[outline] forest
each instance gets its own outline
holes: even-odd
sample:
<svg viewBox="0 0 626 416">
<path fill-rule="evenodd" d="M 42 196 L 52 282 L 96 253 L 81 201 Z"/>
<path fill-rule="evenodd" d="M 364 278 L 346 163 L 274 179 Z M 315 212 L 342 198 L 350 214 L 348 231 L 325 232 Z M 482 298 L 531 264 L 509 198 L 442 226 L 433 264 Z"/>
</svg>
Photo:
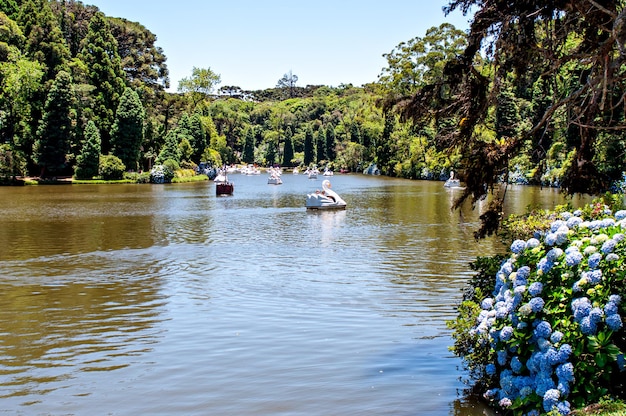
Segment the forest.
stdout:
<svg viewBox="0 0 626 416">
<path fill-rule="evenodd" d="M 357 172 L 375 162 L 383 175 L 414 179 L 445 179 L 453 169 L 468 186 L 462 199 L 478 200 L 504 182 L 562 187 L 567 192 L 599 193 L 622 188 L 625 165 L 625 44 L 624 1 L 556 1 L 547 6 L 539 0 L 510 5 L 495 1 L 452 0 L 444 11 L 460 10 L 474 15 L 467 33 L 445 22 L 395 46 L 391 45 L 378 79 L 361 86 L 298 85 L 298 74 L 286 73 L 271 90 L 245 91 L 236 86 L 220 86 L 220 75 L 207 68 L 194 68 L 189 77 L 179 81 L 177 92 L 168 92 L 170 84 L 166 56 L 155 35 L 140 23 L 106 16 L 97 8 L 75 0 L 1 0 L 0 11 L 0 178 L 73 176 L 84 179 L 139 174 L 164 163 L 172 169 L 193 169 L 199 162 L 294 166 L 317 165 Z"/>
</svg>

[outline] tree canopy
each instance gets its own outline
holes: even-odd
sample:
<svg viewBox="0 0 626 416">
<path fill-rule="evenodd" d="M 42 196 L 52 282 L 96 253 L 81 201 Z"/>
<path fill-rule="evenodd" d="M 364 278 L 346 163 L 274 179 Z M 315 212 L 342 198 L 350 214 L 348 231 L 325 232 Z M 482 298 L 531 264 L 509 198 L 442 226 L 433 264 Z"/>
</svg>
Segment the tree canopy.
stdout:
<svg viewBox="0 0 626 416">
<path fill-rule="evenodd" d="M 535 174 L 539 176 L 546 167 L 547 150 L 555 140 L 564 140 L 564 145 L 571 149 L 560 185 L 568 193 L 602 193 L 621 175 L 621 169 L 606 169 L 615 163 L 604 163 L 603 157 L 611 156 L 605 147 L 622 141 L 626 123 L 624 119 L 624 94 L 626 90 L 625 51 L 626 33 L 624 0 L 603 0 L 502 2 L 495 0 L 454 0 L 444 9 L 448 13 L 458 9 L 465 13 L 476 9 L 467 38 L 467 46 L 457 58 L 448 60 L 440 77 L 424 85 L 409 99 L 401 103 L 402 115 L 419 123 L 434 118 L 439 124 L 436 137 L 440 147 L 461 152 L 459 175 L 468 187 L 458 203 L 471 196 L 475 202 L 497 186 L 508 173 L 510 160 L 527 150 L 539 166 Z M 523 114 L 500 140 L 485 140 L 484 127 L 493 128 L 492 110 L 506 104 L 501 99 L 510 91 L 514 101 Z M 484 233 L 492 233 L 497 225 L 503 199 L 500 194 L 489 213 L 484 215 Z"/>
</svg>

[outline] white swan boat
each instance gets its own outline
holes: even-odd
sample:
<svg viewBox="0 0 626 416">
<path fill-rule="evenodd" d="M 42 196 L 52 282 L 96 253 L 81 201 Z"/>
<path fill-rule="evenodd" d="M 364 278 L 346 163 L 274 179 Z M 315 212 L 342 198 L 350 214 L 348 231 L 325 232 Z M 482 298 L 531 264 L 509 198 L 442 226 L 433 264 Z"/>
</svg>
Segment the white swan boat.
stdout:
<svg viewBox="0 0 626 416">
<path fill-rule="evenodd" d="M 455 178 L 454 176 L 454 172 L 452 171 L 451 170 L 449 179 L 444 183 L 444 187 L 449 188 L 456 188 L 461 186 L 460 181 L 460 180 Z"/>
<path fill-rule="evenodd" d="M 322 191 L 316 191 L 315 193 L 307 194 L 306 203 L 306 209 L 318 210 L 345 209 L 347 204 L 337 193 L 332 190 L 330 181 L 326 179 L 322 184 Z"/>
<path fill-rule="evenodd" d="M 281 173 L 279 169 L 270 168 L 269 172 L 268 183 L 268 184 L 279 185 L 283 183 L 281 177 Z"/>
</svg>

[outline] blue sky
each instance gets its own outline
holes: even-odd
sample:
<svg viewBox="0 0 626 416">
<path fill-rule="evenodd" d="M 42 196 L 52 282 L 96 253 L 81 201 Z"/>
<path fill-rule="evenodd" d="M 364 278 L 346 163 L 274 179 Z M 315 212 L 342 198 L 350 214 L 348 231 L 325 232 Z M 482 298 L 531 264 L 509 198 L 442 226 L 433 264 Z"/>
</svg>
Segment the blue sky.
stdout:
<svg viewBox="0 0 626 416">
<path fill-rule="evenodd" d="M 356 86 L 376 81 L 386 62 L 382 55 L 389 52 L 401 42 L 423 36 L 428 28 L 448 22 L 463 30 L 468 28 L 471 16 L 464 16 L 458 12 L 446 17 L 441 9 L 449 2 L 445 0 L 288 0 L 190 0 L 168 1 L 140 0 L 83 0 L 84 4 L 94 5 L 107 15 L 139 22 L 158 37 L 156 44 L 164 50 L 170 74 L 171 90 L 176 90 L 179 79 L 191 76 L 193 67 L 208 68 L 222 77 L 219 86 L 238 86 L 245 90 L 255 90 L 275 87 L 279 79 L 289 71 L 298 76 L 298 86 L 315 85 L 337 86 L 351 83 Z"/>
</svg>

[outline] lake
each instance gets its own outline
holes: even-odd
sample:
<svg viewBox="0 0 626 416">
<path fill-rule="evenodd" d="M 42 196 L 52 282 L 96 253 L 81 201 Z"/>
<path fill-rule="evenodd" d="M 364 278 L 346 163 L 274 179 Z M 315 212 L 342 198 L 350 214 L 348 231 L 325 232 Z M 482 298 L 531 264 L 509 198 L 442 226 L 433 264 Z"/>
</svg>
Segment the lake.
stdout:
<svg viewBox="0 0 626 416">
<path fill-rule="evenodd" d="M 321 188 L 321 181 L 285 172 L 282 185 L 267 185 L 267 176 L 231 175 L 235 195 L 216 197 L 213 182 L 166 185 L 79 185 L 0 187 L 0 412 L 19 415 L 480 415 L 494 413 L 463 395 L 462 364 L 447 348 L 453 343 L 445 321 L 455 318 L 455 308 L 472 273 L 467 265 L 477 257 L 503 251 L 502 243 L 494 238 L 478 242 L 473 239 L 481 207 L 450 211 L 451 203 L 460 190 L 443 188 L 443 182 L 416 181 L 350 174 L 331 177 L 332 188 L 349 204 L 345 211 L 308 212 L 304 205 L 306 194 Z M 508 192 L 508 211 L 522 213 L 528 205 L 550 207 L 563 201 L 557 190 L 513 186 Z"/>
</svg>

